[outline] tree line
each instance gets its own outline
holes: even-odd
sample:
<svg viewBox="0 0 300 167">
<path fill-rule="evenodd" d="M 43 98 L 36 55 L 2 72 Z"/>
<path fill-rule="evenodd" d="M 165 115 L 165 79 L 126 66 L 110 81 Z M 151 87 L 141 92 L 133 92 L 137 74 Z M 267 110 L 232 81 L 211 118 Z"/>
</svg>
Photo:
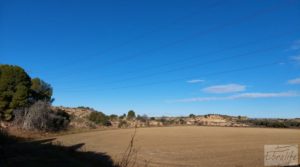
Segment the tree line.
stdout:
<svg viewBox="0 0 300 167">
<path fill-rule="evenodd" d="M 280 128 L 300 128 L 300 122 L 295 120 L 289 119 L 250 119 L 246 120 L 238 120 L 238 122 L 247 124 L 251 126 L 259 127 L 263 127 Z"/>
</svg>

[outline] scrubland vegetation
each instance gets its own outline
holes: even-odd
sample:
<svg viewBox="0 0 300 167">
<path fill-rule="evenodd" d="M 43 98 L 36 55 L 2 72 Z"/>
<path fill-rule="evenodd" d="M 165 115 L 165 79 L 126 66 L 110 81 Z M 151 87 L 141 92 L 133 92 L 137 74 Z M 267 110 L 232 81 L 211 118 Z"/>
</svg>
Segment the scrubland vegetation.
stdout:
<svg viewBox="0 0 300 167">
<path fill-rule="evenodd" d="M 70 113 L 68 108 L 55 108 L 50 104 L 55 100 L 52 98 L 53 90 L 50 84 L 47 83 L 39 78 L 31 78 L 21 67 L 8 65 L 0 65 L 0 117 L 2 121 L 9 122 L 10 126 L 13 125 L 21 129 L 27 130 L 48 131 L 55 131 L 66 130 L 71 122 L 80 122 L 86 124 L 87 127 L 97 128 L 103 126 L 119 128 L 126 127 L 172 126 L 175 125 L 199 125 L 222 126 L 256 126 L 282 128 L 299 128 L 299 121 L 290 120 L 264 119 L 250 119 L 241 116 L 235 117 L 223 115 L 210 114 L 199 116 L 200 115 L 191 114 L 187 117 L 152 117 L 150 118 L 146 115 L 137 115 L 134 110 L 129 110 L 127 113 L 120 116 L 114 114 L 110 115 L 106 115 L 105 113 L 89 107 L 81 106 L 77 107 L 77 109 L 82 110 L 84 116 L 79 119 L 76 113 L 77 111 Z M 76 128 L 77 123 L 74 123 L 75 127 Z"/>
<path fill-rule="evenodd" d="M 12 123 L 10 124 L 23 129 L 28 130 L 51 131 L 57 131 L 66 128 L 70 120 L 68 114 L 63 111 L 59 111 L 55 112 L 51 109 L 51 102 L 53 102 L 52 96 L 53 90 L 49 84 L 38 78 L 31 79 L 29 75 L 21 68 L 17 66 L 5 65 L 0 65 L 0 117 L 2 121 L 7 121 Z"/>
<path fill-rule="evenodd" d="M 300 128 L 300 120 L 294 119 L 251 119 L 247 120 L 239 120 L 239 122 L 248 124 L 252 126 L 261 127 L 281 128 Z"/>
<path fill-rule="evenodd" d="M 209 143 L 206 138 L 213 139 L 211 145 L 219 145 L 223 142 L 213 140 L 221 138 L 202 129 L 182 129 L 175 127 L 177 129 L 170 129 L 171 133 L 162 129 L 151 128 L 151 132 L 144 130 L 138 132 L 138 138 L 143 140 L 145 143 L 138 142 L 139 145 L 147 148 L 150 152 L 139 150 L 135 148 L 135 143 L 136 131 L 128 133 L 125 128 L 151 127 L 172 126 L 185 126 L 189 125 L 200 126 L 256 127 L 291 128 L 300 128 L 300 123 L 299 119 L 251 119 L 241 116 L 231 116 L 215 114 L 200 115 L 190 114 L 189 116 L 173 117 L 149 117 L 146 115 L 139 115 L 134 110 L 130 110 L 126 113 L 119 116 L 115 114 L 107 115 L 90 107 L 80 106 L 76 108 L 60 107 L 56 107 L 52 106 L 53 98 L 52 99 L 53 90 L 52 86 L 39 78 L 31 78 L 21 67 L 8 65 L 0 65 L 0 136 L 0 159 L 0 166 L 69 166 L 103 166 L 122 167 L 145 166 L 175 166 L 181 162 L 171 163 L 181 158 L 186 159 L 191 155 L 187 153 L 179 153 L 184 149 L 177 146 L 184 145 L 186 150 L 186 143 L 194 143 L 196 147 L 199 143 Z M 89 134 L 81 133 L 68 138 L 68 135 L 56 138 L 49 139 L 48 133 L 56 134 L 55 133 L 72 129 L 87 129 L 104 128 L 102 127 L 124 130 L 111 132 L 113 138 L 103 132 L 89 132 L 103 137 L 94 137 L 90 138 Z M 234 132 L 230 129 L 227 133 L 234 136 L 227 141 L 235 141 L 246 140 L 243 136 L 244 132 L 255 137 L 249 139 L 249 142 L 257 142 L 263 133 L 256 134 L 253 129 L 248 130 L 239 130 Z M 29 132 L 34 132 L 40 134 L 46 134 L 47 139 L 43 140 L 36 140 L 16 136 L 9 134 L 11 128 L 15 128 L 20 136 Z M 298 138 L 293 131 L 288 132 L 278 131 L 278 132 L 291 137 L 297 144 Z M 204 157 L 194 157 L 206 163 L 205 158 L 207 155 L 202 154 L 202 151 L 209 152 L 209 148 L 205 148 L 208 150 L 202 150 L 198 153 Z M 91 144 L 102 147 L 104 150 L 85 148 Z M 164 159 L 160 159 L 148 160 L 153 154 L 155 158 L 164 156 Z M 151 148 L 166 150 L 152 153 Z M 173 147 L 163 148 L 169 143 L 174 143 Z M 127 134 L 133 134 L 133 136 L 122 136 L 123 132 Z M 122 158 L 113 158 L 117 153 Z M 213 148 L 220 151 L 223 155 L 222 148 Z M 284 136 L 280 142 L 286 142 Z M 235 145 L 228 145 L 228 150 Z M 165 143 L 158 139 L 163 137 Z M 168 155 L 164 155 L 163 151 L 168 152 Z M 96 139 L 101 139 L 100 142 L 95 142 Z M 214 130 L 222 132 L 219 128 Z M 162 136 L 163 133 L 170 136 Z M 110 154 L 100 153 L 104 151 Z M 199 148 L 205 147 L 200 144 Z M 182 132 L 186 136 L 181 136 Z M 269 136 L 270 139 L 275 136 Z M 230 150 L 234 152 L 238 150 Z M 181 161 L 186 163 L 189 161 Z M 167 160 L 169 156 L 171 159 Z"/>
</svg>

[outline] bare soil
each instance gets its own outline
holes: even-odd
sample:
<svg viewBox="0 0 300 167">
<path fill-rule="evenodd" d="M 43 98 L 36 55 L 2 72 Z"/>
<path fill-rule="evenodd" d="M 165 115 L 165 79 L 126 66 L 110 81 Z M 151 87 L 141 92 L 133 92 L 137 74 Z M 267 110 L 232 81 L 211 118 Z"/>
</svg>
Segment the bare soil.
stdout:
<svg viewBox="0 0 300 167">
<path fill-rule="evenodd" d="M 146 162 L 148 166 L 163 167 L 193 167 L 197 166 L 210 167 L 259 167 L 264 166 L 264 145 L 269 144 L 296 144 L 300 145 L 300 130 L 294 129 L 254 128 L 213 127 L 189 126 L 184 127 L 175 127 L 141 128 L 137 129 L 134 146 L 138 151 L 137 162 L 138 166 L 143 166 Z M 135 129 L 119 129 L 115 130 L 97 131 L 60 136 L 55 139 L 65 145 L 84 144 L 84 150 L 106 153 L 111 156 L 113 160 L 118 161 L 121 157 L 129 143 L 131 137 Z"/>
</svg>

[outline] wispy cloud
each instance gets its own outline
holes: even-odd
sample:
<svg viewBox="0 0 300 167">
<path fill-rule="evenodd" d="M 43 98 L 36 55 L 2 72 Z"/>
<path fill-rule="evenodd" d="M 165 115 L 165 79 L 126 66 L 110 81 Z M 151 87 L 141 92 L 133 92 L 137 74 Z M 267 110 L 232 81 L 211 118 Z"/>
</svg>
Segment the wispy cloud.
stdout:
<svg viewBox="0 0 300 167">
<path fill-rule="evenodd" d="M 291 59 L 292 60 L 297 63 L 300 64 L 300 55 L 296 56 L 292 56 Z"/>
<path fill-rule="evenodd" d="M 294 50 L 299 50 L 300 48 L 300 40 L 296 40 L 296 42 L 295 40 L 291 46 L 291 49 Z"/>
<path fill-rule="evenodd" d="M 211 101 L 224 100 L 228 100 L 245 99 L 249 99 L 266 98 L 274 98 L 287 97 L 291 97 L 300 96 L 300 95 L 298 92 L 288 91 L 290 92 L 286 92 L 268 93 L 243 93 L 229 96 L 219 97 L 207 97 L 191 98 L 181 99 L 170 101 L 173 102 L 198 102 Z"/>
<path fill-rule="evenodd" d="M 244 93 L 231 96 L 229 96 L 229 99 L 235 99 L 252 98 L 266 98 L 283 97 L 288 97 L 299 96 L 299 93 L 295 92 L 280 92 L 278 93 Z"/>
<path fill-rule="evenodd" d="M 194 80 L 189 80 L 186 82 L 192 84 L 204 82 L 204 80 L 198 79 L 192 79 Z"/>
<path fill-rule="evenodd" d="M 300 84 L 300 76 L 299 78 L 295 78 L 295 79 L 288 80 L 288 84 Z"/>
<path fill-rule="evenodd" d="M 246 88 L 246 86 L 245 85 L 235 84 L 227 84 L 225 85 L 216 85 L 204 88 L 205 89 L 202 89 L 203 92 L 210 93 L 219 93 L 217 94 L 223 93 L 227 93 L 240 92 L 245 90 Z"/>
</svg>

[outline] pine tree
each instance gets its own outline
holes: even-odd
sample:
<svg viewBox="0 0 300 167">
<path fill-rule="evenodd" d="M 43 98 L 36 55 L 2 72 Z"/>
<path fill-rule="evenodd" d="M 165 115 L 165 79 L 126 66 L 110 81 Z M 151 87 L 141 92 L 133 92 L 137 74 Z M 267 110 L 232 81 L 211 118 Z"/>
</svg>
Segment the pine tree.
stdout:
<svg viewBox="0 0 300 167">
<path fill-rule="evenodd" d="M 29 104 L 29 100 L 28 98 L 30 94 L 31 79 L 28 75 L 21 67 L 9 65 L 0 65 L 0 116 L 2 119 L 9 120 L 12 118 L 12 111 L 17 108 L 27 107 Z"/>
<path fill-rule="evenodd" d="M 36 101 L 40 100 L 45 101 L 51 101 L 51 97 L 53 92 L 51 85 L 45 82 L 39 78 L 35 78 L 31 80 L 32 83 L 31 88 L 32 98 Z"/>
</svg>

